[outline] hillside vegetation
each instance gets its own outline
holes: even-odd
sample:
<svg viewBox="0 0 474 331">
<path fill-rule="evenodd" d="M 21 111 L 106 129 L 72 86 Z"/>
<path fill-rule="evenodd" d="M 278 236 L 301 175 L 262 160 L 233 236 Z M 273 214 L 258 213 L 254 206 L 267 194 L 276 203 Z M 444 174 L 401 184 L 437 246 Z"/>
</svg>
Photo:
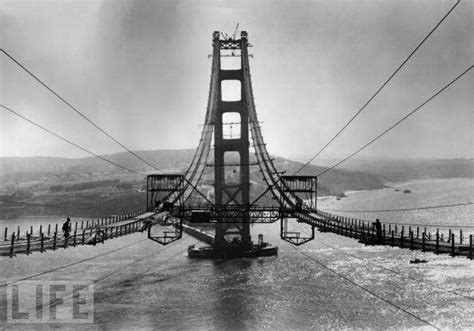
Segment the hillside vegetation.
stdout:
<svg viewBox="0 0 474 331">
<path fill-rule="evenodd" d="M 146 207 L 146 175 L 158 172 L 127 153 L 117 153 L 103 156 L 107 159 L 144 174 L 140 175 L 127 173 L 99 159 L 90 157 L 74 159 L 46 157 L 0 158 L 0 218 L 13 218 L 29 215 L 89 216 L 94 217 L 106 216 Z M 349 190 L 366 190 L 383 188 L 386 182 L 422 178 L 474 177 L 474 161 L 462 159 L 450 160 L 352 160 L 344 164 L 344 169 L 335 169 L 318 178 L 318 192 L 319 196 L 330 195 L 337 195 Z M 137 151 L 139 155 L 165 172 L 183 172 L 191 160 L 195 150 L 158 150 L 156 151 Z M 251 197 L 254 198 L 267 188 L 257 166 L 251 166 Z M 277 169 L 291 175 L 300 167 L 301 163 L 278 157 L 274 161 Z M 320 165 L 310 165 L 299 174 L 316 175 L 333 163 L 333 160 L 326 160 Z M 213 176 L 213 167 L 207 167 L 202 181 L 204 191 L 212 190 Z M 265 204 L 275 203 L 270 195 L 258 203 Z M 209 163 L 214 163 L 211 156 Z M 251 158 L 252 164 L 257 160 Z"/>
</svg>

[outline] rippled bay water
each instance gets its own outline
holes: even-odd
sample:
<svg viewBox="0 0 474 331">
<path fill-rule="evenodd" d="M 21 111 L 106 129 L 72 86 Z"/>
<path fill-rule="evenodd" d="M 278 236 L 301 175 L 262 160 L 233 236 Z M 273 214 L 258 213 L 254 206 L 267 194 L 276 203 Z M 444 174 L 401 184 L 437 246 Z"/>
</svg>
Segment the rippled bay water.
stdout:
<svg viewBox="0 0 474 331">
<path fill-rule="evenodd" d="M 350 329 L 430 329 L 429 324 L 445 329 L 472 329 L 474 325 L 474 262 L 465 258 L 414 252 L 397 248 L 364 246 L 354 240 L 327 233 L 317 233 L 315 240 L 296 249 L 279 239 L 279 223 L 271 225 L 255 225 L 251 230 L 254 238 L 263 232 L 266 240 L 280 247 L 279 257 L 218 261 L 187 259 L 186 247 L 196 241 L 185 234 L 182 240 L 164 247 L 145 239 L 145 234 L 136 234 L 109 241 L 102 245 L 18 257 L 14 259 L 0 258 L 0 280 L 8 281 L 101 254 L 134 242 L 138 244 L 127 248 L 32 279 L 95 279 L 95 324 L 78 326 L 72 325 L 71 329 L 110 330 L 151 329 L 196 330 L 275 329 L 279 330 Z M 360 192 L 338 202 L 345 208 L 348 201 L 358 207 L 355 200 L 357 195 L 379 194 L 376 199 L 383 201 L 380 192 Z M 414 256 L 427 259 L 429 263 L 416 265 L 408 263 Z M 0 309 L 5 307 L 4 297 L 0 295 Z M 30 329 L 39 327 L 24 325 L 15 329 Z M 303 229 L 305 225 L 294 223 L 294 229 Z"/>
</svg>

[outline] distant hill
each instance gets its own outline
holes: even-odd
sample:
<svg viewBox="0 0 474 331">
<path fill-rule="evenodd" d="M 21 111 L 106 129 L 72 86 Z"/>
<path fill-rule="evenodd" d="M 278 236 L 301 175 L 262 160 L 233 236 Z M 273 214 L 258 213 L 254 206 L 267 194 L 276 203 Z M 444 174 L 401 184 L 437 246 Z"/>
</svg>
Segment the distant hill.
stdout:
<svg viewBox="0 0 474 331">
<path fill-rule="evenodd" d="M 320 186 L 318 190 L 319 195 L 335 195 L 352 190 L 366 190 L 377 189 L 385 187 L 383 179 L 376 175 L 357 170 L 355 171 L 350 171 L 342 169 L 335 169 L 318 178 L 318 183 Z M 278 170 L 285 171 L 287 175 L 291 175 L 301 167 L 302 163 L 288 160 L 283 158 L 275 158 L 275 164 Z M 326 167 L 324 167 L 313 165 L 308 165 L 299 175 L 316 175 L 326 169 Z"/>
<path fill-rule="evenodd" d="M 0 177 L 3 184 L 10 182 L 17 183 L 34 180 L 36 178 L 56 176 L 61 176 L 66 179 L 68 175 L 91 174 L 101 174 L 107 178 L 111 177 L 115 178 L 124 171 L 97 158 L 91 157 L 74 159 L 47 157 L 30 157 L 14 158 L 0 158 Z M 335 170 L 319 179 L 320 194 L 324 195 L 331 194 L 337 194 L 347 190 L 375 189 L 383 187 L 383 180 L 366 172 L 359 171 Z M 158 150 L 154 151 L 136 151 L 138 155 L 160 169 L 167 171 L 178 172 L 184 170 L 190 162 L 193 156 L 194 150 Z M 118 164 L 139 172 L 152 173 L 156 171 L 130 154 L 125 152 L 103 156 Z M 285 171 L 290 175 L 300 167 L 301 163 L 281 158 L 275 158 L 275 167 L 280 171 Z M 322 171 L 323 167 L 310 165 L 300 174 L 314 175 Z M 253 166 L 251 172 L 255 180 L 260 181 L 261 174 L 257 171 L 258 167 Z M 127 178 L 138 180 L 139 176 L 127 174 Z M 256 162 L 255 157 L 251 156 L 251 162 Z M 212 157 L 208 162 L 213 163 Z"/>
<path fill-rule="evenodd" d="M 350 159 L 339 167 L 329 172 L 319 178 L 322 194 L 335 194 L 350 190 L 374 189 L 382 187 L 386 181 L 399 181 L 426 178 L 437 178 L 474 177 L 474 159 Z M 142 177 L 131 174 L 125 174 L 122 170 L 99 159 L 94 157 L 79 158 L 75 159 L 48 157 L 9 157 L 0 159 L 0 187 L 10 180 L 17 183 L 32 180 L 39 177 L 61 176 L 65 178 L 71 175 L 101 174 L 102 177 L 113 177 L 122 176 L 128 180 L 133 179 L 137 180 Z M 175 172 L 184 171 L 191 160 L 195 150 L 170 150 L 136 151 L 137 154 L 157 167 L 165 171 Z M 105 158 L 138 172 L 149 173 L 155 173 L 156 171 L 130 154 L 124 152 L 104 156 Z M 290 175 L 300 167 L 301 163 L 276 156 L 274 161 L 276 168 Z M 338 161 L 333 159 L 318 160 L 318 165 L 311 165 L 305 168 L 301 174 L 316 174 Z M 252 167 L 252 174 L 259 167 Z M 251 162 L 256 162 L 253 154 Z M 254 174 L 258 177 L 262 176 Z"/>
<path fill-rule="evenodd" d="M 428 178 L 460 178 L 458 177 L 470 178 L 474 178 L 474 159 L 466 159 L 462 158 L 450 159 L 421 158 L 401 159 L 394 159 L 384 158 L 382 159 L 350 159 L 343 164 L 338 168 L 350 171 L 364 171 L 376 175 L 386 181 L 392 182 Z M 317 164 L 321 166 L 330 166 L 339 160 L 327 159 L 325 160 L 318 160 Z"/>
<path fill-rule="evenodd" d="M 122 170 L 95 157 L 90 157 L 71 159 L 67 158 L 47 157 L 5 157 L 0 159 L 0 175 L 19 173 L 37 172 L 38 173 L 74 173 L 97 172 L 122 172 Z M 172 169 L 185 166 L 193 156 L 194 150 L 159 150 L 155 151 L 135 151 L 135 153 L 160 169 Z M 106 155 L 102 155 L 104 158 L 139 172 L 151 171 L 150 167 L 127 152 Z"/>
<path fill-rule="evenodd" d="M 158 172 L 128 153 L 117 153 L 103 156 L 112 161 L 143 174 L 139 175 L 128 173 L 97 158 L 89 157 L 76 159 L 45 157 L 0 158 L 0 214 L 0 218 L 16 218 L 28 215 L 43 215 L 100 216 L 109 215 L 145 207 L 146 195 L 144 190 L 146 186 L 145 175 Z M 336 195 L 348 190 L 367 190 L 383 188 L 386 182 L 423 178 L 474 177 L 474 161 L 470 159 L 441 160 L 437 159 L 414 159 L 404 160 L 379 159 L 375 160 L 351 160 L 344 164 L 344 168 L 337 168 L 318 178 L 318 192 L 319 196 Z M 194 150 L 157 150 L 155 151 L 136 151 L 138 155 L 166 172 L 183 172 L 193 158 Z M 251 193 L 252 200 L 267 188 L 257 166 L 251 166 Z M 277 156 L 274 161 L 277 170 L 292 174 L 303 164 Z M 310 165 L 299 174 L 308 175 L 316 175 L 337 160 L 322 160 L 320 165 Z M 213 172 L 211 167 L 207 167 L 202 182 L 207 185 L 206 190 L 212 189 Z M 269 195 L 258 203 L 265 204 L 275 203 Z M 255 158 L 252 154 L 251 163 L 255 163 Z M 13 203 L 18 201 L 28 203 L 24 204 Z M 214 163 L 211 156 L 209 163 Z"/>
<path fill-rule="evenodd" d="M 144 190 L 146 186 L 145 175 L 158 172 L 128 153 L 118 153 L 103 156 L 107 159 L 143 174 L 139 175 L 128 173 L 97 158 L 90 157 L 74 159 L 46 157 L 0 158 L 0 218 L 17 218 L 27 215 L 38 215 L 101 216 L 115 214 L 146 207 L 146 194 Z M 377 176 L 358 171 L 336 170 L 319 179 L 318 188 L 318 195 L 335 195 L 348 190 L 357 190 L 384 188 L 383 180 Z M 158 150 L 156 151 L 136 151 L 139 156 L 166 172 L 183 172 L 191 161 L 195 150 Z M 251 200 L 267 189 L 257 166 L 251 166 Z M 282 158 L 275 158 L 276 169 L 292 174 L 302 164 Z M 207 167 L 202 180 L 207 190 L 212 189 L 213 172 L 211 167 Z M 301 174 L 316 174 L 325 168 L 309 165 Z M 276 203 L 269 194 L 258 203 L 267 205 Z M 255 163 L 255 157 L 251 156 L 251 162 Z M 212 154 L 209 163 L 213 163 Z M 231 176 L 233 169 L 229 169 Z"/>
</svg>

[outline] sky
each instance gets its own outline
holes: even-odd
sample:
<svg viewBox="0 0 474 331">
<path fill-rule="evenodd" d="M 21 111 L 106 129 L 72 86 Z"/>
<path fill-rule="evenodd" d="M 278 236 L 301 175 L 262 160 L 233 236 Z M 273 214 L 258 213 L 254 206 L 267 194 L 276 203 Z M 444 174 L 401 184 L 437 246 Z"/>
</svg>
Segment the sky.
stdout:
<svg viewBox="0 0 474 331">
<path fill-rule="evenodd" d="M 0 0 L 0 43 L 3 48 L 97 124 L 132 150 L 197 148 L 207 104 L 211 68 L 212 32 L 216 30 L 232 34 L 237 24 L 249 34 L 252 80 L 257 111 L 269 152 L 274 155 L 292 158 L 308 159 L 327 143 L 402 62 L 453 5 L 455 1 L 347 1 L 281 1 L 194 1 L 96 0 L 44 1 Z M 474 63 L 473 28 L 474 0 L 461 2 L 423 46 L 367 108 L 319 157 L 324 158 L 344 157 L 359 148 L 420 104 Z M 361 157 L 434 157 L 441 158 L 474 157 L 474 69 L 472 71 L 398 127 L 361 153 Z M 0 53 L 0 102 L 21 114 L 98 154 L 110 154 L 124 151 L 68 108 Z M 86 153 L 61 141 L 5 111 L 0 109 L 0 156 L 38 156 L 83 157 Z"/>
</svg>

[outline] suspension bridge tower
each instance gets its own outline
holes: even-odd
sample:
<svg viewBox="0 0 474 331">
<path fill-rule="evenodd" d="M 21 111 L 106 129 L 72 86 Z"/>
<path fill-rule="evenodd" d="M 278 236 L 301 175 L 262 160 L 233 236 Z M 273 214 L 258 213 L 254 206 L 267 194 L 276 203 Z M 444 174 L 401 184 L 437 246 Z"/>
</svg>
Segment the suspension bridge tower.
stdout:
<svg viewBox="0 0 474 331">
<path fill-rule="evenodd" d="M 215 204 L 218 208 L 231 205 L 238 206 L 245 206 L 249 204 L 250 189 L 249 168 L 249 111 L 248 106 L 251 102 L 245 97 L 249 94 L 245 92 L 243 63 L 248 59 L 248 46 L 247 33 L 242 30 L 240 39 L 230 38 L 221 40 L 219 31 L 214 31 L 213 36 L 213 66 L 218 66 L 211 71 L 218 76 L 214 77 L 218 83 L 218 90 L 211 104 L 215 107 L 214 130 Z M 250 233 L 249 215 L 245 211 L 240 214 L 242 223 L 217 222 L 215 228 L 215 246 L 220 247 L 228 244 L 229 239 L 245 247 L 250 247 L 252 243 Z M 233 136 L 224 136 L 224 126 L 233 124 L 224 123 L 223 119 L 226 113 L 232 113 L 239 115 L 240 120 L 237 126 L 240 130 Z M 238 87 L 236 93 L 240 94 L 236 101 L 223 101 L 222 87 L 226 85 L 226 81 L 233 81 Z M 240 55 L 240 69 L 225 70 L 221 66 L 221 56 L 236 56 Z M 228 177 L 230 167 L 233 175 Z M 233 155 L 233 159 L 226 155 Z"/>
<path fill-rule="evenodd" d="M 276 255 L 279 249 L 263 241 L 263 235 L 258 235 L 258 240 L 254 243 L 251 236 L 250 225 L 256 223 L 273 223 L 280 220 L 280 238 L 297 246 L 314 239 L 314 223 L 321 221 L 316 214 L 316 201 L 317 179 L 313 176 L 280 176 L 266 148 L 260 128 L 254 102 L 250 73 L 248 48 L 250 47 L 247 32 L 242 31 L 238 39 L 236 31 L 231 37 L 214 30 L 212 38 L 213 49 L 211 78 L 207 110 L 201 138 L 191 163 L 183 175 L 171 174 L 149 175 L 147 187 L 147 210 L 156 213 L 169 213 L 157 226 L 170 229 L 152 233 L 150 225 L 148 233 L 149 238 L 161 244 L 166 245 L 181 238 L 183 230 L 209 245 L 205 247 L 190 247 L 188 253 L 190 257 L 216 258 L 229 257 L 250 257 Z M 250 174 L 250 139 L 255 151 L 255 159 L 267 187 L 259 195 L 251 189 Z M 199 186 L 211 151 L 212 137 L 214 137 L 214 200 L 210 191 L 202 192 Z M 305 222 L 311 225 L 310 234 L 305 235 L 287 228 L 289 219 Z M 199 224 L 206 223 L 214 223 L 215 231 L 214 236 L 193 227 L 193 223 Z M 270 193 L 273 201 L 267 205 L 257 205 L 258 200 Z M 223 59 L 228 60 L 232 58 L 232 66 L 223 65 Z"/>
</svg>

